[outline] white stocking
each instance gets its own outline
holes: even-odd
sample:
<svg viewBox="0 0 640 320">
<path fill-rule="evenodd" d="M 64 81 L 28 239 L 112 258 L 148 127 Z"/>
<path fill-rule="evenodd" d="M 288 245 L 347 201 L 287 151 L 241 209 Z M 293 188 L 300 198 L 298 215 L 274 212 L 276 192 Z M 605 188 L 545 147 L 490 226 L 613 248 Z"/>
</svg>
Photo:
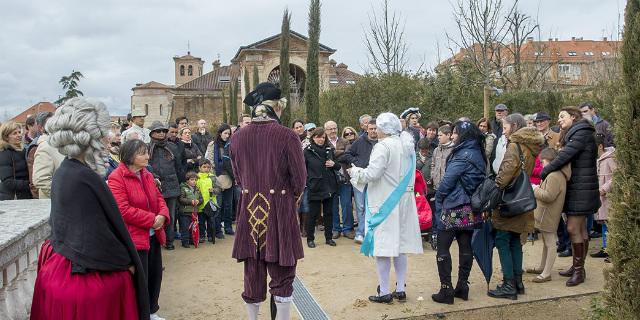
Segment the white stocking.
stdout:
<svg viewBox="0 0 640 320">
<path fill-rule="evenodd" d="M 389 257 L 376 257 L 376 262 L 380 288 L 380 296 L 386 295 L 390 293 L 389 288 L 389 277 L 391 262 Z"/>
<path fill-rule="evenodd" d="M 258 318 L 259 309 L 260 303 L 246 303 L 246 305 L 248 313 L 248 319 L 251 320 L 257 320 Z"/>
<path fill-rule="evenodd" d="M 408 260 L 406 254 L 401 254 L 397 257 L 394 257 L 393 261 L 394 263 L 394 268 L 396 275 L 397 284 L 396 285 L 396 292 L 404 292 L 405 290 L 406 275 L 408 266 Z"/>
<path fill-rule="evenodd" d="M 276 320 L 289 320 L 290 318 L 290 309 L 291 301 L 293 300 L 292 297 L 284 297 L 274 296 L 275 303 L 277 309 Z"/>
</svg>

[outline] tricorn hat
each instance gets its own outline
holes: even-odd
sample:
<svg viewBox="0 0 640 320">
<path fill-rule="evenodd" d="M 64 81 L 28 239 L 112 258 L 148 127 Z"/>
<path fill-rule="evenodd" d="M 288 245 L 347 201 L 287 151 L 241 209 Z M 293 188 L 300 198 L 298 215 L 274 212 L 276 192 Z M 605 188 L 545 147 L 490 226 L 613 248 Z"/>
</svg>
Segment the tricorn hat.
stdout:
<svg viewBox="0 0 640 320">
<path fill-rule="evenodd" d="M 415 107 L 409 107 L 409 108 L 405 110 L 401 113 L 400 118 L 405 119 L 411 115 L 412 114 L 417 114 L 418 118 L 422 117 L 421 116 L 419 108 Z"/>
<path fill-rule="evenodd" d="M 271 83 L 265 82 L 258 85 L 252 92 L 248 93 L 243 102 L 249 106 L 253 107 L 261 103 L 266 100 L 277 100 L 281 98 L 281 90 Z"/>
</svg>

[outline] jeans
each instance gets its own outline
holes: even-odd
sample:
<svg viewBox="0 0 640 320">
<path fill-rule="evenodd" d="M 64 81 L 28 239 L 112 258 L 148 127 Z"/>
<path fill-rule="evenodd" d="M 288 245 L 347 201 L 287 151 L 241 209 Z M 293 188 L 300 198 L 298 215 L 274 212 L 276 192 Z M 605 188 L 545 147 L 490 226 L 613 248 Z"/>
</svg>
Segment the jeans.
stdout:
<svg viewBox="0 0 640 320">
<path fill-rule="evenodd" d="M 170 222 L 165 226 L 166 238 L 166 245 L 172 245 L 175 238 L 176 213 L 177 209 L 177 197 L 172 197 L 170 198 L 164 198 L 167 207 L 169 212 Z"/>
<path fill-rule="evenodd" d="M 189 229 L 189 227 L 192 221 L 191 214 L 187 213 L 180 213 L 178 217 L 180 226 L 180 232 L 182 245 L 183 244 L 189 245 L 191 240 L 191 232 Z M 195 240 L 198 241 L 198 239 Z"/>
<path fill-rule="evenodd" d="M 520 240 L 520 234 L 513 232 L 500 230 L 496 230 L 495 246 L 497 247 L 500 259 L 501 268 L 505 279 L 514 279 L 516 274 L 522 274 L 522 269 L 523 257 L 522 246 Z"/>
<path fill-rule="evenodd" d="M 308 190 L 307 190 L 306 186 L 301 197 L 299 209 L 299 213 L 305 214 L 309 212 L 309 211 Z"/>
<path fill-rule="evenodd" d="M 334 198 L 333 207 L 333 232 L 348 232 L 353 230 L 353 218 L 352 195 L 352 188 L 351 184 L 339 184 L 338 196 Z M 341 217 L 339 207 L 341 207 L 342 217 L 342 222 Z"/>
<path fill-rule="evenodd" d="M 589 234 L 593 231 L 594 221 L 594 214 L 590 214 L 588 215 L 587 216 L 587 234 Z"/>
<path fill-rule="evenodd" d="M 222 215 L 221 219 L 224 226 L 224 230 L 229 231 L 227 230 L 232 230 L 233 210 L 233 204 L 234 196 L 233 198 L 234 191 L 234 187 L 222 191 Z"/>
<path fill-rule="evenodd" d="M 354 197 L 356 209 L 356 213 L 358 224 L 356 231 L 356 236 L 365 236 L 365 219 L 364 196 L 364 192 L 359 191 L 357 188 L 353 188 Z M 365 189 L 366 192 L 366 186 Z"/>
<path fill-rule="evenodd" d="M 567 228 L 566 222 L 561 218 L 559 223 L 557 232 L 558 240 L 558 251 L 564 251 L 568 249 L 571 249 L 571 245 L 569 236 Z"/>
<path fill-rule="evenodd" d="M 218 225 L 215 224 L 215 219 L 217 215 L 217 212 L 214 212 L 208 204 L 204 207 L 203 212 L 198 213 L 199 225 L 199 235 L 200 239 L 204 239 L 206 233 L 207 239 L 211 241 L 215 235 L 218 230 L 215 230 Z"/>
</svg>

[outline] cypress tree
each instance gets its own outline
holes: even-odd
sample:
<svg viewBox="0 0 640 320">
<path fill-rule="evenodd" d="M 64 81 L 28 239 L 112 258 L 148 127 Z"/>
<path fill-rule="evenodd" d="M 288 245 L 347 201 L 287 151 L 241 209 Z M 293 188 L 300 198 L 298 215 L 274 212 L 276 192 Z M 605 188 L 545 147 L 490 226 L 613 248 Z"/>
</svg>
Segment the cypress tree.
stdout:
<svg viewBox="0 0 640 320">
<path fill-rule="evenodd" d="M 254 65 L 253 68 L 253 86 L 254 88 L 257 87 L 260 82 L 259 81 L 259 73 L 257 65 Z"/>
<path fill-rule="evenodd" d="M 280 66 L 280 75 L 279 84 L 281 91 L 281 96 L 287 98 L 287 101 L 290 101 L 290 87 L 289 60 L 290 20 L 291 16 L 287 8 L 285 10 L 283 16 L 281 30 Z M 282 111 L 281 119 L 282 125 L 289 126 L 291 114 L 291 107 L 289 106 Z"/>
<path fill-rule="evenodd" d="M 237 80 L 238 79 L 232 79 L 233 83 L 234 84 L 230 84 L 229 89 L 230 93 L 230 104 L 229 102 L 230 110 L 230 125 L 234 125 L 237 124 L 238 120 L 237 96 L 238 85 Z"/>
<path fill-rule="evenodd" d="M 611 268 L 607 273 L 604 298 L 606 312 L 603 317 L 611 319 L 636 319 L 640 313 L 640 263 L 640 189 L 638 184 L 640 180 L 640 129 L 640 62 L 640 0 L 629 0 L 626 7 L 624 36 L 621 51 L 623 89 L 625 93 L 621 102 L 614 105 L 615 123 L 616 160 L 618 167 L 613 179 L 613 188 L 610 197 L 611 205 L 608 224 L 610 231 L 608 239 L 607 250 L 612 261 Z"/>
<path fill-rule="evenodd" d="M 243 82 L 245 91 L 245 95 L 251 92 L 250 84 L 249 79 L 248 69 L 245 65 L 244 70 Z M 250 114 L 250 107 L 247 105 L 243 103 L 244 105 L 244 112 L 248 114 Z"/>
<path fill-rule="evenodd" d="M 223 123 L 228 123 L 228 117 L 226 103 L 225 91 L 223 89 L 222 92 L 222 102 L 223 110 L 222 108 L 223 116 Z"/>
<path fill-rule="evenodd" d="M 304 101 L 306 109 L 308 123 L 309 122 L 319 123 L 319 72 L 318 68 L 319 46 L 319 40 L 321 28 L 320 25 L 320 0 L 310 0 L 308 23 L 308 34 L 309 38 L 308 43 L 307 68 L 307 76 L 306 80 Z"/>
</svg>

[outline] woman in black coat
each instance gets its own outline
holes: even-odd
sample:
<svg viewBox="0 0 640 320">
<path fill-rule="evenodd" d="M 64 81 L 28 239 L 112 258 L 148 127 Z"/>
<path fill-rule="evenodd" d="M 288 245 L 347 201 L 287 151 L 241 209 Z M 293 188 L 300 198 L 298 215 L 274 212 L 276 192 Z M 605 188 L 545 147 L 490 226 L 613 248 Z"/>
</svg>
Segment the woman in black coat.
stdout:
<svg viewBox="0 0 640 320">
<path fill-rule="evenodd" d="M 25 154 L 22 148 L 21 141 L 20 125 L 14 122 L 7 122 L 0 127 L 0 200 L 28 199 L 32 198 L 30 191 L 27 164 Z"/>
<path fill-rule="evenodd" d="M 326 244 L 333 246 L 337 244 L 332 240 L 333 204 L 338 187 L 336 172 L 340 169 L 340 165 L 334 161 L 334 149 L 328 144 L 325 132 L 323 128 L 316 128 L 311 135 L 311 144 L 304 149 L 304 154 L 307 173 L 307 185 L 309 205 L 309 216 L 306 221 L 307 244 L 309 248 L 315 248 L 314 236 L 315 222 L 320 214 L 321 205 L 323 209 L 323 221 Z"/>
<path fill-rule="evenodd" d="M 181 140 L 184 145 L 184 153 L 186 164 L 185 173 L 191 171 L 198 173 L 198 162 L 203 156 L 203 155 L 199 148 L 192 140 L 191 129 L 187 127 L 181 129 L 179 133 Z"/>
<path fill-rule="evenodd" d="M 567 218 L 567 227 L 572 242 L 573 262 L 572 267 L 566 271 L 560 272 L 561 276 L 572 277 L 567 281 L 566 286 L 575 286 L 585 281 L 584 259 L 588 250 L 588 235 L 586 227 L 587 216 L 596 212 L 600 206 L 599 187 L 597 172 L 597 147 L 595 141 L 595 128 L 590 122 L 582 118 L 581 110 L 576 107 L 564 107 L 560 113 L 558 122 L 562 130 L 561 137 L 561 149 L 557 157 L 543 169 L 540 176 L 543 180 L 551 172 L 559 170 L 566 164 L 570 162 L 572 174 L 567 186 L 564 208 Z"/>
</svg>

